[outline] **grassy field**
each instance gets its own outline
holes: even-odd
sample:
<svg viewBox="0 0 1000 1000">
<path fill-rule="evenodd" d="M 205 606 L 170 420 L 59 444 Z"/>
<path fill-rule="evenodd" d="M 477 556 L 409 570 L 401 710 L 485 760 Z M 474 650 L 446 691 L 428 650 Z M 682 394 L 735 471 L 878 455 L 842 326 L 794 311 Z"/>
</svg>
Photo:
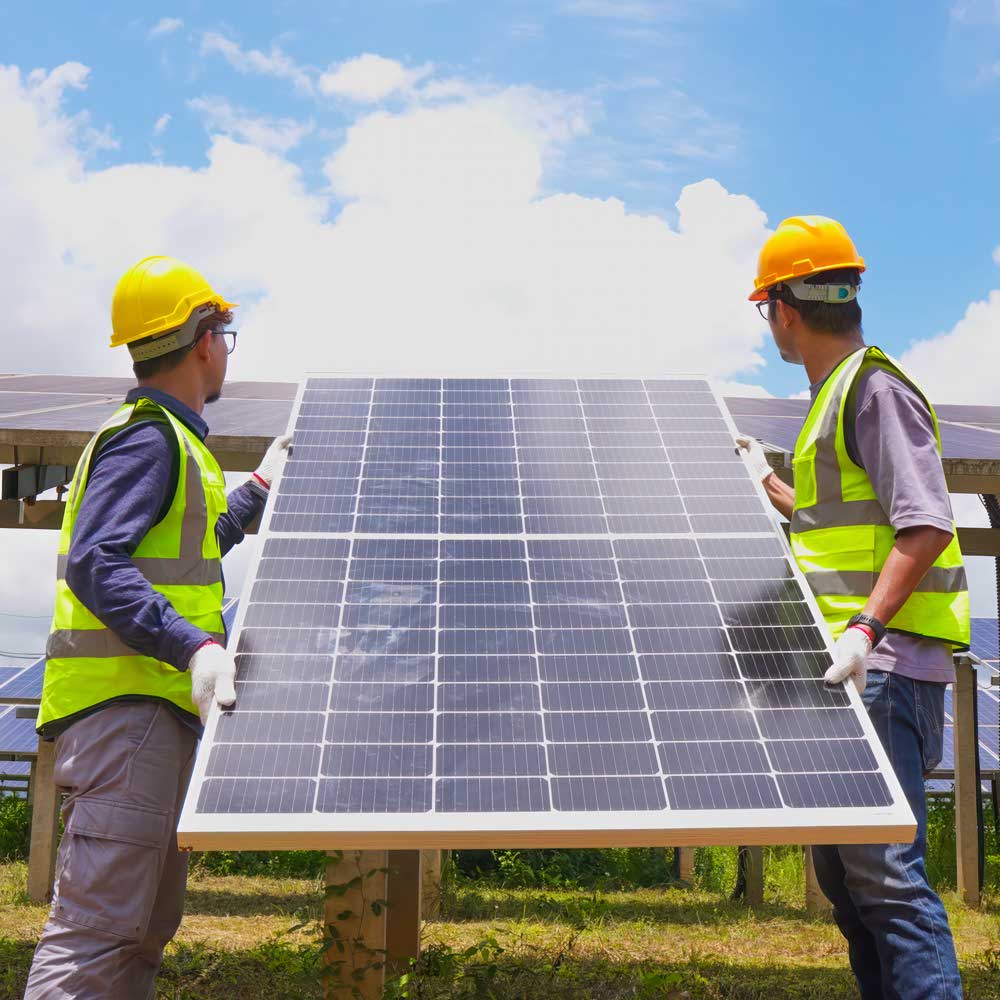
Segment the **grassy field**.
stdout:
<svg viewBox="0 0 1000 1000">
<path fill-rule="evenodd" d="M 501 1000 L 623 1000 L 627 998 L 770 1000 L 781 997 L 830 1000 L 855 997 L 842 940 L 832 923 L 806 920 L 793 888 L 769 888 L 770 901 L 756 914 L 711 892 L 674 888 L 599 893 L 553 889 L 508 889 L 462 878 L 450 889 L 441 920 L 425 924 L 425 960 L 407 985 L 391 988 L 388 995 L 433 1000 L 461 997 Z M 319 880 L 237 875 L 220 876 L 197 872 L 191 882 L 183 927 L 170 947 L 158 985 L 158 997 L 190 1000 L 291 1000 L 321 996 L 316 941 L 321 894 Z M 30 904 L 24 895 L 25 865 L 16 862 L 0 866 L 0 1000 L 20 998 L 33 947 L 45 918 L 46 908 Z M 1000 1000 L 1000 900 L 989 900 L 981 912 L 968 911 L 952 896 L 946 896 L 969 999 Z M 310 917 L 313 922 L 289 934 L 289 928 Z"/>
</svg>

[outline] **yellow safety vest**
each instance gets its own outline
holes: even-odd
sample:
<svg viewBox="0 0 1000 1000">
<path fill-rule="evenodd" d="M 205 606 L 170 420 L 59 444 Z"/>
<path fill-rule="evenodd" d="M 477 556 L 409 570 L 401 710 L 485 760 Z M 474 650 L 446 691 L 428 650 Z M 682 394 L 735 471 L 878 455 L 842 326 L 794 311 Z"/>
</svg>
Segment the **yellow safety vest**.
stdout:
<svg viewBox="0 0 1000 1000">
<path fill-rule="evenodd" d="M 895 532 L 865 470 L 850 459 L 845 442 L 845 412 L 849 400 L 853 403 L 852 389 L 861 373 L 875 366 L 894 373 L 921 396 L 931 413 L 939 456 L 942 450 L 937 417 L 922 391 L 885 353 L 875 347 L 859 349 L 843 360 L 827 379 L 813 403 L 797 441 L 793 460 L 795 496 L 790 532 L 791 548 L 817 599 L 820 608 L 835 638 L 843 632 L 849 619 L 864 608 L 895 541 Z M 890 629 L 946 642 L 960 650 L 968 648 L 970 639 L 970 604 L 963 559 L 956 533 L 900 610 L 887 625 Z"/>
<path fill-rule="evenodd" d="M 223 643 L 221 555 L 215 531 L 218 518 L 227 508 L 224 477 L 218 463 L 199 438 L 169 411 L 147 398 L 124 404 L 100 429 L 84 449 L 70 486 L 59 543 L 54 618 L 46 649 L 46 663 L 38 729 L 126 695 L 162 699 L 197 717 L 197 710 L 192 701 L 190 674 L 129 648 L 82 603 L 66 583 L 65 570 L 78 512 L 86 489 L 91 462 L 99 444 L 130 423 L 151 420 L 168 423 L 176 436 L 179 458 L 177 486 L 166 516 L 149 530 L 133 554 L 132 561 L 153 588 L 168 599 L 178 614 Z"/>
</svg>

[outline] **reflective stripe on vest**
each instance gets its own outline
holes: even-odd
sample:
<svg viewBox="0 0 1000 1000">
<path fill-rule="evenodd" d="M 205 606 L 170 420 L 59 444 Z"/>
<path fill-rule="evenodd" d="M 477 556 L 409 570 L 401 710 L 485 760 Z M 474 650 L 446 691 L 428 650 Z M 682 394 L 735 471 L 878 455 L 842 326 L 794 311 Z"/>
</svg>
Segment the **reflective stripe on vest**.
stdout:
<svg viewBox="0 0 1000 1000">
<path fill-rule="evenodd" d="M 895 532 L 865 470 L 854 462 L 846 450 L 845 413 L 852 388 L 863 371 L 875 366 L 896 374 L 923 399 L 931 413 L 939 455 L 941 450 L 937 418 L 923 393 L 892 359 L 876 348 L 863 348 L 846 357 L 828 378 L 813 403 L 796 444 L 794 460 L 796 498 L 790 526 L 790 538 L 794 554 L 835 637 L 841 633 L 850 617 L 864 608 L 895 541 Z M 960 649 L 969 647 L 969 601 L 966 575 L 956 534 L 888 626 L 892 629 L 948 642 Z"/>
<path fill-rule="evenodd" d="M 46 651 L 47 660 L 39 727 L 127 694 L 161 698 L 196 716 L 187 673 L 130 648 L 83 605 L 69 587 L 65 577 L 73 531 L 98 443 L 133 421 L 154 419 L 171 427 L 180 459 L 177 485 L 166 514 L 142 539 L 131 560 L 150 585 L 168 599 L 178 614 L 223 643 L 221 557 L 214 529 L 219 516 L 226 508 L 224 477 L 214 458 L 197 436 L 173 415 L 146 398 L 122 407 L 100 429 L 83 452 L 71 485 L 61 534 L 57 567 L 56 609 Z"/>
</svg>

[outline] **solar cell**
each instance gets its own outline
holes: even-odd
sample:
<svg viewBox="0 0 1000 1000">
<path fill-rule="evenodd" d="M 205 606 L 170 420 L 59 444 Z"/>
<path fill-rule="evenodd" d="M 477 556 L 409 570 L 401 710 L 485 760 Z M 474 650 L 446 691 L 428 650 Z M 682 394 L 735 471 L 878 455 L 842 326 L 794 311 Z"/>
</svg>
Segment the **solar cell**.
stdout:
<svg viewBox="0 0 1000 1000">
<path fill-rule="evenodd" d="M 998 632 L 998 621 L 994 618 L 972 618 L 971 623 L 971 651 L 982 660 L 991 663 L 1000 663 L 1000 647 L 998 647 L 998 640 L 1000 636 Z"/>
<path fill-rule="evenodd" d="M 7 754 L 32 755 L 37 752 L 38 742 L 38 737 L 35 731 L 35 721 L 30 718 L 17 718 L 15 707 L 0 707 L 0 755 Z M 7 765 L 0 765 L 5 771 Z"/>
<path fill-rule="evenodd" d="M 1000 459 L 1000 407 L 980 407 L 944 405 L 934 407 L 939 418 L 944 458 L 987 459 Z M 792 453 L 800 430 L 809 408 L 808 400 L 769 398 L 742 398 L 730 397 L 725 400 L 727 406 L 741 432 L 756 438 L 784 452 Z"/>
<path fill-rule="evenodd" d="M 211 718 L 180 828 L 184 845 L 206 845 L 216 836 L 252 844 L 370 845 L 621 843 L 623 829 L 643 843 L 665 830 L 696 830 L 703 843 L 752 837 L 796 840 L 903 836 L 913 820 L 855 694 L 821 684 L 830 648 L 813 603 L 732 443 L 733 429 L 706 381 L 695 379 L 394 379 L 308 378 L 296 403 L 294 452 L 273 492 L 235 632 L 239 692 L 234 708 Z"/>
<path fill-rule="evenodd" d="M 45 662 L 43 658 L 23 669 L 0 685 L 0 704 L 30 704 L 39 702 L 41 698 Z"/>
</svg>

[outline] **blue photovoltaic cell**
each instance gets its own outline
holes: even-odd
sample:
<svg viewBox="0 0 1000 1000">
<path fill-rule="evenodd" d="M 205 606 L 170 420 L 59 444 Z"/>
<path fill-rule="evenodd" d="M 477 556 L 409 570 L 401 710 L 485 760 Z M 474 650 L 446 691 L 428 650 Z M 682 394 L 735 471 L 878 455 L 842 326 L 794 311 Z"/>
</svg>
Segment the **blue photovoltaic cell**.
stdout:
<svg viewBox="0 0 1000 1000">
<path fill-rule="evenodd" d="M 766 532 L 771 528 L 730 440 L 727 427 L 706 384 L 686 392 L 665 382 L 608 381 L 597 389 L 572 380 L 496 380 L 493 389 L 468 388 L 474 380 L 422 380 L 420 387 L 395 388 L 395 380 L 326 380 L 323 386 L 310 379 L 300 402 L 295 448 L 275 498 L 271 532 L 423 534 L 642 534 L 702 532 Z"/>
<path fill-rule="evenodd" d="M 197 794 L 201 813 L 597 812 L 885 806 L 891 795 L 845 691 L 824 687 L 827 646 L 708 384 L 698 379 L 344 379 L 309 379 L 301 395 L 293 454 L 278 485 L 235 648 L 239 670 L 237 705 L 220 717 Z"/>
<path fill-rule="evenodd" d="M 972 618 L 971 623 L 971 651 L 982 660 L 995 664 L 1000 663 L 1000 651 L 998 651 L 998 619 L 980 618 Z"/>
<path fill-rule="evenodd" d="M 36 754 L 38 746 L 38 736 L 35 730 L 35 720 L 31 718 L 17 718 L 15 706 L 8 707 L 0 706 L 0 754 Z M 0 770 L 6 771 L 6 764 L 0 763 Z"/>
<path fill-rule="evenodd" d="M 0 702 L 11 704 L 19 703 L 30 704 L 41 700 L 45 663 L 44 659 L 40 659 L 8 679 L 0 686 Z"/>
</svg>

